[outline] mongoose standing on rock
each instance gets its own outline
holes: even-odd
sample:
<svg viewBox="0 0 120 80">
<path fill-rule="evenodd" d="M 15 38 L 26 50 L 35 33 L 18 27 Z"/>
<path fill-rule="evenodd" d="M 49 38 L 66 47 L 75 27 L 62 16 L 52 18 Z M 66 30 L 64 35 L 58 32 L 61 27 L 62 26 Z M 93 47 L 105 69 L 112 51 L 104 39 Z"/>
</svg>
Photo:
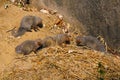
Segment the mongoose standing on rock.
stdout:
<svg viewBox="0 0 120 80">
<path fill-rule="evenodd" d="M 76 45 L 79 46 L 86 46 L 90 48 L 98 51 L 105 52 L 106 50 L 105 51 L 105 46 L 96 38 L 92 36 L 77 36 L 76 39 Z"/>
<path fill-rule="evenodd" d="M 30 31 L 30 33 L 33 28 L 35 31 L 40 30 L 37 28 L 42 28 L 43 26 L 42 19 L 40 17 L 34 16 L 24 16 L 21 21 L 20 26 L 16 32 L 14 31 L 13 30 L 12 35 L 15 37 L 22 36 L 22 35 L 26 33 L 24 32 Z"/>
<path fill-rule="evenodd" d="M 41 44 L 42 40 L 40 39 L 36 39 L 38 40 L 27 40 L 23 42 L 15 48 L 15 52 L 18 53 L 26 55 L 31 53 L 33 51 L 35 54 L 39 48 L 42 48 L 42 42 Z"/>
</svg>

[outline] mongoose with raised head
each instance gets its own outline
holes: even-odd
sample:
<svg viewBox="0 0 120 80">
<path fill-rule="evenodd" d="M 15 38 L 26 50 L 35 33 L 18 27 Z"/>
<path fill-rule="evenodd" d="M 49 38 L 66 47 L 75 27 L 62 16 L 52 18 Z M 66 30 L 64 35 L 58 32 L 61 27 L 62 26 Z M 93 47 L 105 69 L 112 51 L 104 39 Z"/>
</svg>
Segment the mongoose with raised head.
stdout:
<svg viewBox="0 0 120 80">
<path fill-rule="evenodd" d="M 79 46 L 86 46 L 90 48 L 98 51 L 105 52 L 106 50 L 105 51 L 105 47 L 96 37 L 90 36 L 77 36 L 76 39 L 76 45 Z"/>
<path fill-rule="evenodd" d="M 38 40 L 27 40 L 21 43 L 20 45 L 16 46 L 15 51 L 17 53 L 26 55 L 31 53 L 32 52 L 36 53 L 38 50 L 38 49 L 42 48 L 42 42 L 41 44 L 42 40 L 40 39 L 36 39 Z"/>
<path fill-rule="evenodd" d="M 30 31 L 30 33 L 33 28 L 35 31 L 40 30 L 37 28 L 42 28 L 43 26 L 42 19 L 40 17 L 34 16 L 24 16 L 21 21 L 20 26 L 16 32 L 14 32 L 16 31 L 12 32 L 12 35 L 15 37 L 22 36 L 22 35 L 26 33 L 24 32 Z"/>
</svg>

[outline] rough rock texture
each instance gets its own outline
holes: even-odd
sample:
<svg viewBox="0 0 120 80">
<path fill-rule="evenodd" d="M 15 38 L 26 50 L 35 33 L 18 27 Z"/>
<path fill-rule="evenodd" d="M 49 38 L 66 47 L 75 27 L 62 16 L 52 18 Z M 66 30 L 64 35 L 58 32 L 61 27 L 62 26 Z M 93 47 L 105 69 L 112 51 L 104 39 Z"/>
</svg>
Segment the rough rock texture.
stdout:
<svg viewBox="0 0 120 80">
<path fill-rule="evenodd" d="M 89 0 L 37 0 L 32 2 L 35 4 L 36 4 L 36 8 L 37 6 L 39 10 L 41 7 L 45 7 L 47 6 L 51 9 L 56 9 L 61 13 L 63 13 L 66 17 L 67 18 L 72 22 L 76 21 L 77 20 L 82 24 L 84 29 L 86 30 L 87 34 L 92 34 L 90 35 L 96 36 L 100 35 L 104 37 L 106 42 L 107 42 L 110 47 L 115 48 L 119 48 L 120 46 L 120 0 Z M 75 24 L 80 28 L 78 29 L 81 29 L 79 25 Z M 40 5 L 37 4 L 42 4 Z"/>
</svg>

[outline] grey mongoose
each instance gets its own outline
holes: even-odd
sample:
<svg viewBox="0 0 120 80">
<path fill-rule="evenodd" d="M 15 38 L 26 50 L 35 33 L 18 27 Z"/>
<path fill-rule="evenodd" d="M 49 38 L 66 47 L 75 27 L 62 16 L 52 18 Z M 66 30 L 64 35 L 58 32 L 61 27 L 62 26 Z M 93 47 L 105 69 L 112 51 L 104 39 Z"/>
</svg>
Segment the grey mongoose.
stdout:
<svg viewBox="0 0 120 80">
<path fill-rule="evenodd" d="M 41 39 L 38 39 L 34 40 L 27 40 L 16 46 L 15 51 L 17 53 L 26 55 L 31 53 L 32 52 L 36 53 L 38 50 L 38 49 L 42 48 L 42 40 Z"/>
<path fill-rule="evenodd" d="M 56 42 L 54 38 L 50 36 L 45 37 L 42 41 L 43 47 L 44 48 L 51 46 L 55 46 L 56 44 Z"/>
<path fill-rule="evenodd" d="M 16 32 L 14 31 L 13 30 L 12 34 L 14 37 L 23 36 L 21 35 L 25 34 L 25 32 L 29 31 L 30 33 L 33 28 L 35 31 L 40 30 L 38 29 L 43 27 L 42 19 L 40 17 L 28 15 L 29 16 L 24 16 L 21 21 L 20 26 Z"/>
<path fill-rule="evenodd" d="M 49 36 L 45 38 L 42 40 L 43 48 L 47 47 L 52 46 L 58 45 L 62 47 L 64 43 L 65 44 L 70 44 L 70 39 L 68 35 L 66 34 L 58 34 L 54 36 Z"/>
<path fill-rule="evenodd" d="M 96 37 L 90 36 L 77 36 L 76 39 L 76 45 L 79 46 L 86 46 L 90 48 L 98 51 L 105 52 L 106 51 L 105 48 L 104 44 L 101 43 Z"/>
<path fill-rule="evenodd" d="M 53 37 L 56 41 L 56 43 L 60 46 L 62 46 L 64 44 L 70 44 L 70 36 L 68 34 L 64 33 L 60 34 L 58 34 Z"/>
</svg>

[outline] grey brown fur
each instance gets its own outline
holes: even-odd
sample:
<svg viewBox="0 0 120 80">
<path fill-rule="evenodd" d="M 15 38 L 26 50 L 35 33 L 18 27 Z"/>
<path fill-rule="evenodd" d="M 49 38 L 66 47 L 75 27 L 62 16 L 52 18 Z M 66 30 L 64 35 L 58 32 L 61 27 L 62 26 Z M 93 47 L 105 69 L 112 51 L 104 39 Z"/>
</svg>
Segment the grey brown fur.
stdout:
<svg viewBox="0 0 120 80">
<path fill-rule="evenodd" d="M 58 45 L 61 46 L 63 45 L 61 44 L 70 44 L 70 36 L 67 34 L 57 34 L 57 35 L 53 37 Z"/>
<path fill-rule="evenodd" d="M 60 45 L 58 46 L 63 46 L 63 44 L 70 44 L 70 39 L 68 35 L 66 34 L 58 34 L 54 36 L 49 36 L 45 38 L 42 40 L 43 48 L 51 46 Z"/>
<path fill-rule="evenodd" d="M 50 36 L 47 37 L 42 40 L 43 48 L 51 46 L 55 46 L 56 44 L 56 42 L 54 38 Z"/>
<path fill-rule="evenodd" d="M 33 51 L 35 53 L 36 53 L 38 49 L 42 47 L 42 42 L 41 44 L 42 40 L 40 39 L 36 39 L 38 40 L 27 40 L 21 43 L 20 45 L 16 46 L 15 51 L 17 53 L 26 55 L 31 53 Z"/>
<path fill-rule="evenodd" d="M 106 50 L 105 51 L 105 46 L 96 38 L 92 36 L 83 36 L 85 37 L 81 36 L 77 36 L 76 39 L 76 45 L 79 46 L 86 46 L 90 48 L 98 51 L 105 52 Z"/>
<path fill-rule="evenodd" d="M 40 17 L 34 16 L 24 16 L 21 21 L 20 26 L 17 31 L 12 33 L 14 37 L 22 36 L 22 35 L 26 33 L 24 32 L 30 31 L 30 33 L 33 28 L 35 31 L 40 30 L 38 29 L 43 27 L 42 19 Z"/>
</svg>

